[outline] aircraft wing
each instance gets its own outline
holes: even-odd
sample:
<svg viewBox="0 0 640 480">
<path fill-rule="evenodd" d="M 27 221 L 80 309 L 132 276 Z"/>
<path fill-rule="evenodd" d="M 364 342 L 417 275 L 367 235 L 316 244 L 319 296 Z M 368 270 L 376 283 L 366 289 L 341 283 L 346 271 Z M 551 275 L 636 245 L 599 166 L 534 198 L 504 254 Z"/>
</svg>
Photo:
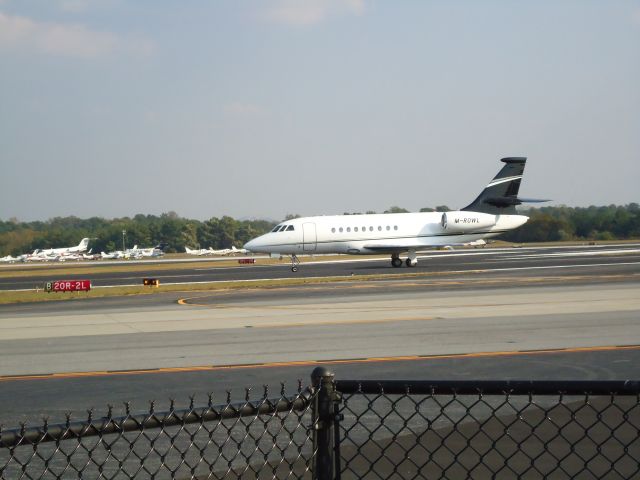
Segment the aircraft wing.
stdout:
<svg viewBox="0 0 640 480">
<path fill-rule="evenodd" d="M 387 244 L 372 244 L 363 246 L 365 249 L 382 253 L 397 253 L 406 252 L 410 250 L 427 249 L 431 248 L 435 248 L 435 246 L 430 246 L 423 243 L 409 244 L 396 244 L 391 243 Z"/>
<path fill-rule="evenodd" d="M 402 253 L 411 250 L 416 251 L 427 250 L 451 246 L 452 247 L 457 246 L 459 247 L 469 245 L 469 242 L 448 242 L 444 244 L 430 245 L 426 244 L 424 243 L 406 244 L 407 243 L 399 244 L 395 244 L 391 243 L 387 244 L 372 244 L 363 246 L 365 249 L 381 253 Z"/>
</svg>

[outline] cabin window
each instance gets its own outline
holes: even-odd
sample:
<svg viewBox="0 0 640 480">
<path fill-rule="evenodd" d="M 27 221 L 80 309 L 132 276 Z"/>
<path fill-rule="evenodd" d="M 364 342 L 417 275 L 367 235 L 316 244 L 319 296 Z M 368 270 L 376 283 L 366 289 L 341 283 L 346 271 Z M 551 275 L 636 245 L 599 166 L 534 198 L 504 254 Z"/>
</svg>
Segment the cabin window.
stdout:
<svg viewBox="0 0 640 480">
<path fill-rule="evenodd" d="M 343 227 L 340 227 L 339 230 L 340 233 L 344 232 L 343 231 Z"/>
<path fill-rule="evenodd" d="M 351 228 L 349 227 L 347 227 L 346 231 L 349 232 L 351 232 Z"/>
<path fill-rule="evenodd" d="M 398 226 L 396 226 L 398 225 L 394 226 L 394 230 L 397 231 L 398 230 Z"/>
<path fill-rule="evenodd" d="M 289 225 L 286 230 L 289 231 L 294 231 L 294 227 L 293 225 Z"/>
<path fill-rule="evenodd" d="M 378 226 L 378 231 L 382 231 L 382 227 L 380 226 Z"/>
<path fill-rule="evenodd" d="M 362 228 L 362 232 L 366 232 L 366 228 L 364 225 Z"/>
<path fill-rule="evenodd" d="M 387 225 L 386 228 L 387 231 L 390 231 L 390 226 Z"/>
<path fill-rule="evenodd" d="M 369 228 L 369 232 L 370 230 L 371 232 L 374 230 L 373 226 L 370 226 Z"/>
<path fill-rule="evenodd" d="M 333 228 L 331 229 L 332 233 L 335 233 L 337 231 L 335 230 L 337 229 Z"/>
<path fill-rule="evenodd" d="M 358 227 L 354 227 L 354 232 L 358 232 Z"/>
</svg>

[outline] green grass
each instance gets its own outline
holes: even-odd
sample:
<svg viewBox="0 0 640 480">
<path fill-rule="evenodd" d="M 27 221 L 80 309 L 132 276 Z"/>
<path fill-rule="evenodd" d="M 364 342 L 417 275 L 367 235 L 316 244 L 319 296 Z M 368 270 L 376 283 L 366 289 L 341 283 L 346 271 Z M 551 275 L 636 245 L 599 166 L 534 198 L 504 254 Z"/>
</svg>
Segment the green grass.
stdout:
<svg viewBox="0 0 640 480">
<path fill-rule="evenodd" d="M 0 304 L 8 304 L 68 300 L 78 300 L 92 298 L 137 295 L 150 295 L 159 293 L 178 292 L 219 291 L 237 289 L 254 289 L 321 284 L 340 282 L 367 281 L 402 278 L 421 277 L 435 274 L 421 273 L 357 275 L 336 277 L 308 278 L 294 278 L 278 280 L 228 281 L 197 284 L 163 285 L 156 287 L 133 286 L 119 287 L 97 287 L 88 292 L 49 293 L 42 290 L 38 291 L 0 292 Z"/>
</svg>

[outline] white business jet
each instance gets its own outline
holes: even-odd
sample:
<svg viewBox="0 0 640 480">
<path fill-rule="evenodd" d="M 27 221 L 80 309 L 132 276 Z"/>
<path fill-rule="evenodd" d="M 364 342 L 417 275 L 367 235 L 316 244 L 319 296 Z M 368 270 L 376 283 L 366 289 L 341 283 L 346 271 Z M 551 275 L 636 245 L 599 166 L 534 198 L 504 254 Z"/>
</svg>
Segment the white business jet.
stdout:
<svg viewBox="0 0 640 480">
<path fill-rule="evenodd" d="M 470 205 L 458 211 L 384 214 L 322 216 L 298 218 L 280 223 L 270 232 L 245 243 L 244 248 L 252 252 L 286 255 L 291 256 L 291 270 L 296 273 L 299 263 L 298 254 L 334 253 L 339 254 L 390 254 L 392 267 L 400 267 L 404 263 L 410 268 L 417 264 L 417 251 L 431 248 L 449 246 L 460 246 L 498 235 L 521 226 L 529 220 L 527 216 L 517 214 L 515 206 L 525 202 L 542 202 L 547 200 L 521 199 L 517 197 L 526 161 L 524 157 L 510 157 L 501 159 L 505 164 L 496 176 Z M 399 256 L 405 252 L 407 256 L 404 262 Z"/>
</svg>

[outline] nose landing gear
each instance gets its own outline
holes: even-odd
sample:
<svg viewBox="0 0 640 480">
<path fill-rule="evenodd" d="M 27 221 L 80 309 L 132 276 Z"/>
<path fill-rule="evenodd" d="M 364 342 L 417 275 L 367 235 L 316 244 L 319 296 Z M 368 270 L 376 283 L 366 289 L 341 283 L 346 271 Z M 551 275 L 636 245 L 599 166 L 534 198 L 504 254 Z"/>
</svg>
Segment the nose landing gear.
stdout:
<svg viewBox="0 0 640 480">
<path fill-rule="evenodd" d="M 298 271 L 298 266 L 300 263 L 299 259 L 298 258 L 295 254 L 292 254 L 291 257 L 291 269 L 294 273 Z"/>
</svg>

